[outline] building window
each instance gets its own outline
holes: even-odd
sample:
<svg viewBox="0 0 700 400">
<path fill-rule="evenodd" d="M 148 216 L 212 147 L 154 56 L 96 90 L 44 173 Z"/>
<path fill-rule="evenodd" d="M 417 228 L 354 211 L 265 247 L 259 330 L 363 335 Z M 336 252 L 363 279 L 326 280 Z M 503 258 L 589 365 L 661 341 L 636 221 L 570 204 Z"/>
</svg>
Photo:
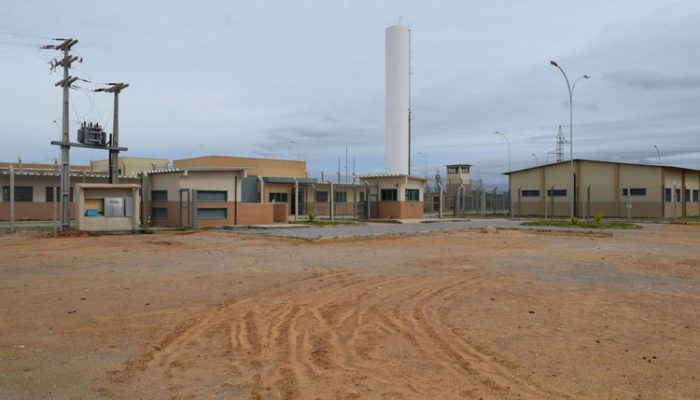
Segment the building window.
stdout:
<svg viewBox="0 0 700 400">
<path fill-rule="evenodd" d="M 269 202 L 272 203 L 287 203 L 288 201 L 288 193 L 269 193 Z"/>
<path fill-rule="evenodd" d="M 197 208 L 197 220 L 227 220 L 227 208 Z"/>
<path fill-rule="evenodd" d="M 347 192 L 343 192 L 337 191 L 335 192 L 334 193 L 334 199 L 335 203 L 347 203 Z"/>
<path fill-rule="evenodd" d="M 14 201 L 19 202 L 33 202 L 33 186 L 15 186 L 14 191 Z M 2 197 L 4 202 L 10 202 L 10 186 L 3 186 Z"/>
<path fill-rule="evenodd" d="M 328 192 L 326 191 L 319 191 L 315 192 L 315 201 L 318 203 L 324 203 L 328 202 Z"/>
<path fill-rule="evenodd" d="M 676 202 L 680 202 L 681 200 L 681 189 L 677 189 L 675 190 L 676 194 Z"/>
<path fill-rule="evenodd" d="M 461 167 L 461 173 L 464 174 L 468 174 L 470 171 L 470 167 L 466 166 L 467 167 Z"/>
<path fill-rule="evenodd" d="M 359 201 L 361 202 L 365 202 L 365 192 L 360 192 L 359 195 Z"/>
<path fill-rule="evenodd" d="M 552 190 L 551 189 L 547 190 L 547 196 L 550 197 L 565 197 L 567 194 L 567 190 L 565 189 L 556 189 Z"/>
<path fill-rule="evenodd" d="M 699 191 L 696 189 L 695 188 L 692 192 L 692 196 L 693 202 L 698 202 L 699 200 Z"/>
<path fill-rule="evenodd" d="M 209 191 L 199 190 L 196 192 L 198 202 L 227 202 L 227 191 Z"/>
<path fill-rule="evenodd" d="M 168 209 L 166 208 L 158 208 L 154 207 L 153 209 L 152 207 L 152 218 L 155 219 L 167 219 L 168 217 Z"/>
<path fill-rule="evenodd" d="M 447 173 L 450 174 L 457 174 L 458 172 L 458 167 L 448 167 L 447 169 Z"/>
<path fill-rule="evenodd" d="M 630 195 L 633 196 L 646 196 L 646 188 L 630 188 Z M 622 191 L 622 195 L 624 196 L 628 196 L 628 189 L 623 187 Z"/>
<path fill-rule="evenodd" d="M 52 202 L 53 200 L 53 187 L 46 187 L 45 193 L 46 201 L 47 202 Z M 71 187 L 69 191 L 69 202 L 73 202 L 74 201 L 73 197 L 74 193 L 73 187 Z M 60 187 L 56 187 L 56 201 L 61 201 L 60 191 Z"/>
<path fill-rule="evenodd" d="M 420 190 L 418 189 L 405 189 L 405 200 L 408 201 L 419 201 L 420 195 Z"/>
<path fill-rule="evenodd" d="M 54 187 L 48 186 L 45 189 L 45 201 L 48 202 L 53 202 L 54 200 Z M 58 201 L 58 195 L 61 189 L 57 188 L 56 187 L 56 192 L 57 196 L 56 201 Z"/>
<path fill-rule="evenodd" d="M 167 201 L 167 190 L 154 190 L 152 191 L 151 192 L 151 201 Z"/>
<path fill-rule="evenodd" d="M 540 195 L 540 191 L 538 190 L 522 190 L 521 192 L 521 196 L 524 197 L 539 197 Z"/>
<path fill-rule="evenodd" d="M 381 189 L 380 194 L 381 201 L 397 201 L 398 196 L 397 195 L 397 189 Z"/>
<path fill-rule="evenodd" d="M 685 189 L 685 199 L 684 197 L 685 202 L 690 202 L 691 200 L 691 194 L 690 189 Z"/>
</svg>

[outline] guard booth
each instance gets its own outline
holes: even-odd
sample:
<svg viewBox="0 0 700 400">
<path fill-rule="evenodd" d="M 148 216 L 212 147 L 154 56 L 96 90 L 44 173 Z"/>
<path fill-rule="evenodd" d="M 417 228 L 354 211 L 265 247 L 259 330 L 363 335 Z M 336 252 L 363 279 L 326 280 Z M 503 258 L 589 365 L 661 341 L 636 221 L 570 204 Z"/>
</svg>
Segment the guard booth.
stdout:
<svg viewBox="0 0 700 400">
<path fill-rule="evenodd" d="M 141 224 L 140 185 L 136 184 L 113 184 L 79 183 L 75 185 L 76 191 L 76 210 L 78 226 L 78 230 L 93 232 L 136 231 Z"/>
<path fill-rule="evenodd" d="M 419 219 L 424 217 L 424 189 L 427 179 L 424 178 L 400 174 L 386 174 L 382 175 L 366 175 L 360 177 L 361 181 L 369 190 L 367 194 L 369 201 L 369 205 L 371 212 L 371 219 L 379 218 L 382 219 Z M 375 209 L 374 204 L 379 204 Z"/>
</svg>

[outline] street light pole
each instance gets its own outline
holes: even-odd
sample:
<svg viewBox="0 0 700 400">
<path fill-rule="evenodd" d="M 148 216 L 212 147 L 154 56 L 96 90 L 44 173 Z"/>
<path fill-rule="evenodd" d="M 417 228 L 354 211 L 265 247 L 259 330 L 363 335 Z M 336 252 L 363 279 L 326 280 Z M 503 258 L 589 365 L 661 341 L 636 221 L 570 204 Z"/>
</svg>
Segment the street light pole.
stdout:
<svg viewBox="0 0 700 400">
<path fill-rule="evenodd" d="M 570 200 L 571 198 L 570 207 L 570 216 L 575 217 L 575 198 L 573 158 L 573 91 L 577 82 L 581 79 L 590 79 L 590 76 L 586 74 L 581 76 L 575 80 L 573 85 L 571 85 L 567 75 L 563 69 L 553 60 L 549 63 L 560 70 L 564 77 L 566 82 L 569 96 L 570 120 L 570 138 L 569 142 L 570 146 Z"/>
<path fill-rule="evenodd" d="M 657 145 L 655 143 L 654 147 L 656 150 L 657 151 L 658 165 L 661 165 L 660 151 Z"/>
<path fill-rule="evenodd" d="M 510 173 L 511 168 L 511 164 L 510 147 L 510 142 L 506 135 L 498 131 L 497 131 L 493 134 L 500 135 L 506 140 L 508 152 L 508 170 Z"/>
<path fill-rule="evenodd" d="M 538 158 L 535 153 L 532 153 L 532 155 L 535 159 L 536 165 L 540 165 L 539 164 Z"/>
</svg>

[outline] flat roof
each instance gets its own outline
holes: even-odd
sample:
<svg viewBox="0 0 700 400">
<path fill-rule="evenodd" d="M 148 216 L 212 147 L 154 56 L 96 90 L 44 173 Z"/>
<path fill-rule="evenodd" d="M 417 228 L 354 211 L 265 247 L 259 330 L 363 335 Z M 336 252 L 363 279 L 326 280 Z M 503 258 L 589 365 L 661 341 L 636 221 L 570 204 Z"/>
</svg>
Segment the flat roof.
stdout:
<svg viewBox="0 0 700 400">
<path fill-rule="evenodd" d="M 142 186 L 138 184 L 121 184 L 99 183 L 76 183 L 76 186 L 80 188 L 87 188 L 85 189 L 95 188 L 104 189 L 104 188 L 111 189 L 138 188 Z"/>
<path fill-rule="evenodd" d="M 32 177 L 60 177 L 60 171 L 36 170 L 16 170 L 13 172 L 15 176 Z M 109 178 L 109 174 L 105 172 L 71 171 L 69 176 L 72 178 L 80 178 L 84 177 L 89 178 Z M 138 175 L 119 175 L 119 179 L 138 179 Z M 5 176 L 10 176 L 9 169 L 0 169 L 0 175 Z"/>
<path fill-rule="evenodd" d="M 157 169 L 144 172 L 150 175 L 157 174 L 180 173 L 189 172 L 187 171 L 196 172 L 234 172 L 247 171 L 250 167 L 192 167 L 190 168 L 173 168 Z"/>
<path fill-rule="evenodd" d="M 267 183 L 291 183 L 291 184 L 295 183 L 295 178 L 275 177 L 262 177 L 263 181 Z M 296 182 L 306 184 L 315 184 L 319 181 L 315 178 L 296 178 Z"/>
<path fill-rule="evenodd" d="M 367 175 L 360 175 L 359 178 L 362 179 L 371 179 L 394 178 L 404 178 L 416 180 L 426 181 L 429 179 L 422 177 L 414 176 L 403 174 L 369 174 Z"/>
<path fill-rule="evenodd" d="M 464 163 L 465 164 L 446 164 L 446 167 L 457 167 L 468 166 L 472 166 L 472 164 L 468 164 Z"/>
<path fill-rule="evenodd" d="M 696 169 L 678 166 L 658 164 L 653 164 L 635 163 L 615 161 L 600 160 L 575 158 L 573 161 L 579 161 L 600 163 L 615 164 L 638 166 L 651 167 L 670 168 L 677 169 L 681 169 L 700 172 L 700 170 Z M 535 169 L 545 167 L 561 164 L 566 164 L 570 163 L 570 160 L 565 160 L 565 161 L 549 163 L 516 170 L 508 171 L 503 173 L 504 175 L 508 175 L 513 173 L 526 171 Z"/>
</svg>

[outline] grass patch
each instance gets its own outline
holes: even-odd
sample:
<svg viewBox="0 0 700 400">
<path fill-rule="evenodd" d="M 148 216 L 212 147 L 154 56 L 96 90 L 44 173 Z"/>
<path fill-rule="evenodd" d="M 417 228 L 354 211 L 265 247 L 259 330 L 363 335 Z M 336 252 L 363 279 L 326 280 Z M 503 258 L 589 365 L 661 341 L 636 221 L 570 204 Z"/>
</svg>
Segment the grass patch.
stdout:
<svg viewBox="0 0 700 400">
<path fill-rule="evenodd" d="M 633 229 L 640 228 L 640 226 L 632 223 L 622 222 L 613 222 L 615 221 L 607 222 L 583 221 L 578 221 L 574 224 L 569 220 L 539 220 L 535 221 L 527 221 L 520 224 L 524 226 L 544 226 L 565 227 L 576 228 L 599 229 Z"/>
<path fill-rule="evenodd" d="M 307 220 L 299 221 L 289 221 L 289 224 L 303 225 L 316 226 L 324 226 L 347 225 L 353 225 L 358 223 L 355 221 L 350 221 L 338 220 L 334 221 L 326 220 L 315 220 L 311 221 Z"/>
</svg>

